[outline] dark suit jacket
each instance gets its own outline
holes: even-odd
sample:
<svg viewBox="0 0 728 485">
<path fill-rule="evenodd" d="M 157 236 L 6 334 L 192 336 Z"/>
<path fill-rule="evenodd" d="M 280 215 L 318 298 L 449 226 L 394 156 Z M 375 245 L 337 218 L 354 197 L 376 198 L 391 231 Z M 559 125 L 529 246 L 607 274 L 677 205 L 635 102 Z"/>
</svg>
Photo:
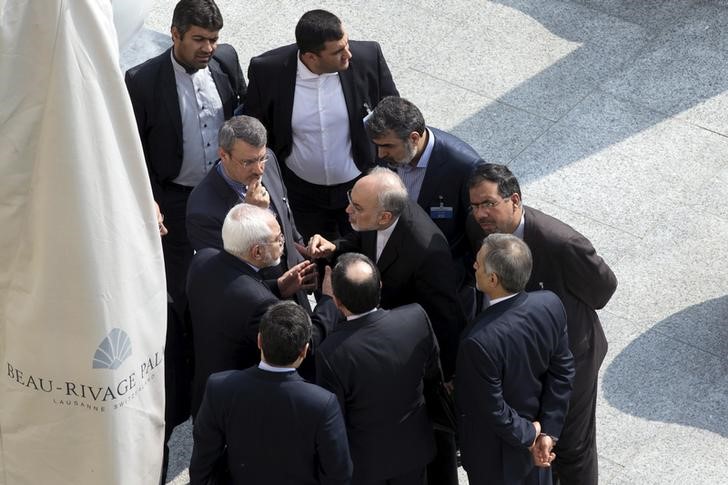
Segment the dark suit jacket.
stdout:
<svg viewBox="0 0 728 485">
<path fill-rule="evenodd" d="M 525 207 L 524 241 L 528 244 L 533 256 L 533 267 L 526 291 L 544 289 L 552 291 L 558 295 L 566 310 L 571 351 L 577 361 L 583 354 L 593 354 L 597 360 L 597 370 L 607 351 L 607 344 L 603 329 L 595 310 L 603 308 L 616 290 L 617 284 L 616 276 L 585 237 L 566 224 L 535 209 Z"/>
<path fill-rule="evenodd" d="M 435 128 L 429 127 L 435 137 L 435 141 L 417 202 L 426 212 L 432 216 L 430 208 L 439 206 L 441 201 L 445 207 L 453 207 L 452 218 L 447 219 L 441 218 L 432 219 L 448 240 L 454 260 L 457 265 L 459 283 L 471 275 L 474 256 L 466 235 L 466 220 L 470 210 L 469 192 L 467 184 L 469 178 L 476 166 L 484 161 L 467 143 L 452 135 Z"/>
<path fill-rule="evenodd" d="M 161 185 L 174 179 L 179 175 L 183 156 L 182 130 L 181 117 L 173 67 L 170 57 L 170 48 L 158 56 L 128 70 L 125 77 L 137 124 L 151 182 L 155 197 Z M 209 68 L 223 104 L 224 118 L 229 119 L 245 95 L 245 83 L 235 50 L 230 45 L 222 44 L 217 47 L 215 55 L 210 61 Z M 225 67 L 220 63 L 219 59 L 224 59 Z"/>
<path fill-rule="evenodd" d="M 542 432 L 558 438 L 563 425 L 574 375 L 573 359 L 568 347 L 565 311 L 557 296 L 550 292 L 535 292 L 530 294 L 522 293 L 489 307 L 480 314 L 461 342 L 458 354 L 455 390 L 459 416 L 459 435 L 463 466 L 474 484 L 519 484 L 534 469 L 528 448 L 535 438 L 535 430 L 531 423 L 538 420 L 542 426 Z"/>
<path fill-rule="evenodd" d="M 354 484 L 390 479 L 426 465 L 434 455 L 434 440 L 423 397 L 423 377 L 439 378 L 436 343 L 427 315 L 419 305 L 408 305 L 392 310 L 378 310 L 352 321 L 342 322 L 322 344 L 316 356 L 317 382 L 337 395 L 344 414 L 354 468 Z"/>
<path fill-rule="evenodd" d="M 350 484 L 352 469 L 345 428 L 337 400 L 333 394 L 315 385 L 305 382 L 296 372 L 276 373 L 254 367 L 241 371 L 230 371 L 213 374 L 208 381 L 203 402 L 194 424 L 194 447 L 189 470 L 191 485 L 206 485 L 211 477 L 219 459 L 226 455 L 228 466 L 235 484 L 266 484 L 289 485 Z"/>
<path fill-rule="evenodd" d="M 195 360 L 192 397 L 192 415 L 196 414 L 202 398 L 207 378 L 211 373 L 233 369 L 243 369 L 259 363 L 259 351 L 257 347 L 257 335 L 260 319 L 270 305 L 277 303 L 279 299 L 248 264 L 224 251 L 207 247 L 197 252 L 193 258 L 188 274 L 187 289 L 193 332 Z M 332 300 L 323 296 L 312 317 L 314 325 L 313 348 L 317 346 L 340 316 Z"/>
<path fill-rule="evenodd" d="M 248 94 L 243 109 L 243 113 L 258 118 L 268 129 L 268 144 L 283 163 L 290 154 L 292 147 L 292 134 L 291 121 L 295 89 L 298 48 L 294 43 L 267 52 L 251 59 L 248 71 L 249 85 Z M 399 95 L 378 43 L 369 41 L 350 41 L 349 45 L 352 55 L 348 69 L 339 73 L 343 92 L 349 115 L 353 160 L 363 173 L 374 165 L 375 154 L 373 145 L 364 131 L 363 119 L 367 112 L 366 104 L 372 110 L 382 98 L 391 95 Z"/>
<path fill-rule="evenodd" d="M 415 203 L 410 201 L 401 214 L 396 226 L 383 250 L 377 265 L 381 273 L 382 285 L 381 308 L 390 309 L 412 303 L 418 303 L 424 308 L 430 319 L 439 343 L 444 377 L 448 381 L 454 372 L 458 340 L 461 329 L 465 326 L 465 316 L 457 297 L 456 276 L 447 240 L 425 212 Z M 376 231 L 351 232 L 336 242 L 338 253 L 359 252 L 376 261 Z"/>
</svg>

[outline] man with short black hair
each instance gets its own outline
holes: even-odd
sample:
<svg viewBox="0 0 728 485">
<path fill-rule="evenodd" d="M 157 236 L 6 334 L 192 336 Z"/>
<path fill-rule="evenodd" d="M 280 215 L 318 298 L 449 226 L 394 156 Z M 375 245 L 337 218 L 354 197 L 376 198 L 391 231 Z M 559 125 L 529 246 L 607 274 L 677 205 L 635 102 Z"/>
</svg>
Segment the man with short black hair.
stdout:
<svg viewBox="0 0 728 485">
<path fill-rule="evenodd" d="M 216 476 L 216 470 L 227 467 L 234 483 L 317 484 L 350 484 L 352 469 L 345 426 L 337 399 L 333 394 L 313 384 L 305 382 L 296 371 L 306 356 L 312 332 L 311 322 L 307 313 L 293 302 L 281 302 L 271 306 L 261 318 L 257 339 L 261 360 L 257 367 L 212 374 L 207 383 L 203 402 L 194 424 L 194 445 L 189 471 L 191 485 L 206 484 Z"/>
<path fill-rule="evenodd" d="M 598 459 L 596 447 L 596 411 L 598 376 L 599 368 L 607 352 L 607 341 L 596 311 L 606 305 L 618 286 L 616 277 L 605 261 L 599 256 L 590 241 L 574 229 L 561 221 L 523 204 L 519 183 L 513 173 L 504 165 L 486 164 L 478 167 L 469 181 L 470 201 L 475 223 L 470 226 L 472 230 L 471 240 L 478 241 L 485 235 L 496 233 L 514 234 L 528 245 L 533 256 L 533 270 L 525 288 L 528 292 L 543 289 L 553 291 L 561 300 L 566 311 L 569 341 L 576 371 L 569 409 L 561 436 L 556 447 L 557 458 L 553 465 L 554 475 L 562 485 L 598 484 Z"/>
<path fill-rule="evenodd" d="M 214 166 L 218 150 L 217 141 L 218 131 L 224 120 L 229 118 L 244 99 L 246 88 L 236 51 L 230 46 L 216 43 L 224 21 L 214 0 L 181 0 L 175 5 L 171 29 L 173 46 L 158 56 L 128 70 L 125 79 L 135 116 L 153 193 L 162 213 L 169 233 L 162 241 L 168 289 L 175 310 L 181 318 L 186 308 L 185 279 L 192 252 L 186 233 L 185 218 L 187 200 L 191 191 Z"/>
<path fill-rule="evenodd" d="M 363 118 L 385 96 L 399 94 L 378 43 L 366 41 L 350 41 L 339 18 L 326 10 L 310 10 L 303 15 L 296 26 L 296 43 L 278 48 L 251 59 L 248 71 L 250 86 L 243 113 L 259 118 L 268 130 L 269 145 L 283 163 L 283 174 L 299 229 L 306 239 L 318 232 L 333 240 L 350 230 L 344 210 L 347 204 L 346 194 L 360 175 L 374 165 L 374 151 L 363 127 Z"/>
<path fill-rule="evenodd" d="M 420 485 L 425 483 L 426 466 L 435 454 L 433 435 L 423 396 L 423 379 L 437 380 L 441 378 L 438 361 L 437 346 L 427 315 L 419 305 L 413 304 L 389 310 L 379 309 L 380 277 L 376 265 L 363 254 L 348 253 L 338 257 L 338 262 L 331 273 L 331 285 L 335 303 L 346 318 L 322 344 L 316 355 L 317 382 L 337 395 L 344 414 L 354 468 L 353 485 Z"/>
<path fill-rule="evenodd" d="M 401 97 L 390 96 L 382 99 L 366 122 L 366 130 L 377 149 L 378 158 L 398 173 L 407 189 L 410 197 L 422 207 L 447 238 L 456 267 L 460 298 L 469 319 L 475 315 L 475 293 L 470 269 L 474 259 L 474 253 L 471 248 L 466 233 L 466 221 L 470 212 L 467 182 L 476 166 L 484 162 L 471 146 L 455 136 L 435 128 L 426 126 L 424 116 L 415 104 Z"/>
<path fill-rule="evenodd" d="M 552 483 L 549 467 L 554 457 L 552 449 L 560 434 L 568 405 L 574 373 L 573 358 L 568 346 L 566 314 L 558 297 L 550 291 L 523 292 L 532 269 L 532 257 L 527 245 L 517 237 L 507 234 L 490 234 L 484 241 L 474 264 L 477 287 L 490 297 L 490 306 L 479 315 L 474 323 L 465 333 L 459 348 L 455 389 L 458 414 L 461 457 L 471 485 L 504 484 L 548 485 Z"/>
</svg>

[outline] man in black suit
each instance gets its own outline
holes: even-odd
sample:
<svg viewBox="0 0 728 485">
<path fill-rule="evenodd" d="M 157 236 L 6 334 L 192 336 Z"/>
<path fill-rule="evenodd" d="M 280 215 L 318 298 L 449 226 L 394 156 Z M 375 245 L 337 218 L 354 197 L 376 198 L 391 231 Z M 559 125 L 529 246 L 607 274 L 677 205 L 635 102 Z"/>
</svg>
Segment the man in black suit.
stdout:
<svg viewBox="0 0 728 485">
<path fill-rule="evenodd" d="M 219 131 L 219 162 L 191 192 L 187 205 L 187 233 L 193 249 L 198 250 L 208 247 L 223 249 L 222 226 L 227 213 L 234 205 L 243 202 L 269 209 L 276 214 L 284 236 L 284 255 L 280 265 L 263 270 L 263 276 L 272 279 L 277 278 L 290 268 L 304 260 L 296 248 L 295 243 L 302 243 L 302 239 L 296 228 L 288 203 L 286 190 L 282 182 L 280 170 L 275 154 L 266 147 L 266 130 L 257 119 L 247 116 L 236 116 L 225 122 Z M 304 292 L 298 292 L 295 299 L 305 308 L 309 308 L 308 298 Z"/>
<path fill-rule="evenodd" d="M 470 200 L 477 234 L 471 239 L 480 239 L 483 234 L 500 233 L 512 234 L 527 242 L 533 256 L 533 269 L 525 291 L 544 289 L 552 291 L 562 300 L 567 316 L 570 349 L 574 357 L 576 373 L 566 421 L 556 448 L 557 458 L 553 466 L 554 476 L 563 484 L 598 484 L 598 463 L 596 445 L 596 408 L 598 372 L 607 350 L 607 341 L 596 311 L 606 305 L 617 287 L 617 279 L 612 271 L 585 237 L 566 224 L 533 208 L 523 206 L 520 187 L 514 175 L 504 165 L 487 164 L 477 167 L 469 183 Z"/>
<path fill-rule="evenodd" d="M 492 234 L 485 239 L 474 264 L 477 287 L 490 298 L 490 306 L 480 314 L 472 326 L 466 331 L 458 352 L 455 392 L 458 411 L 461 457 L 471 485 L 502 484 L 548 485 L 552 483 L 549 466 L 554 457 L 552 450 L 563 426 L 574 374 L 573 358 L 569 350 L 565 311 L 558 297 L 550 291 L 523 292 L 531 272 L 532 260 L 528 246 L 515 236 L 507 234 Z"/>
<path fill-rule="evenodd" d="M 363 118 L 385 96 L 398 94 L 380 47 L 376 42 L 350 41 L 339 19 L 326 10 L 313 10 L 303 14 L 296 27 L 296 43 L 278 48 L 251 59 L 248 73 L 250 84 L 243 112 L 261 120 L 268 130 L 270 146 L 283 164 L 283 174 L 299 229 L 307 238 L 318 232 L 332 240 L 350 230 L 344 210 L 347 204 L 346 193 L 360 175 L 374 165 L 374 152 L 363 126 Z"/>
<path fill-rule="evenodd" d="M 468 188 L 467 182 L 476 165 L 485 163 L 472 147 L 457 137 L 426 125 L 421 111 L 411 102 L 403 98 L 391 96 L 383 99 L 374 109 L 366 124 L 366 130 L 377 149 L 378 158 L 395 170 L 402 179 L 412 200 L 416 201 L 429 215 L 448 240 L 457 271 L 459 294 L 469 320 L 475 315 L 475 293 L 471 272 L 474 256 L 466 234 L 466 221 L 470 211 Z"/>
<path fill-rule="evenodd" d="M 332 393 L 305 381 L 295 372 L 305 357 L 312 332 L 310 319 L 305 311 L 291 302 L 281 302 L 270 307 L 262 317 L 256 341 L 261 353 L 260 365 L 245 370 L 229 371 L 213 374 L 208 380 L 203 401 L 193 429 L 194 445 L 189 471 L 191 485 L 207 485 L 216 475 L 216 470 L 226 466 L 235 484 L 278 484 L 283 485 L 350 484 L 352 469 L 345 426 L 336 397 Z"/>
<path fill-rule="evenodd" d="M 413 304 L 390 310 L 379 309 L 381 283 L 378 270 L 369 258 L 361 254 L 349 253 L 341 256 L 332 272 L 331 281 L 335 303 L 346 318 L 322 344 L 316 355 L 317 383 L 337 395 L 344 414 L 354 468 L 353 485 L 421 485 L 425 483 L 426 466 L 435 454 L 432 426 L 428 418 L 423 396 L 423 378 L 436 379 L 440 376 L 436 342 L 427 315 L 419 305 Z"/>
<path fill-rule="evenodd" d="M 240 204 L 232 208 L 223 223 L 222 234 L 224 250 L 206 248 L 196 253 L 190 266 L 187 289 L 193 329 L 195 364 L 192 395 L 192 415 L 196 414 L 201 401 L 206 380 L 211 373 L 232 369 L 244 369 L 259 362 L 256 340 L 260 318 L 271 305 L 304 289 L 312 287 L 315 265 L 306 261 L 292 267 L 276 280 L 266 281 L 260 273 L 262 269 L 279 264 L 283 248 L 283 236 L 276 218 L 270 211 L 248 204 Z M 317 346 L 340 315 L 330 298 L 323 296 L 313 315 L 314 333 L 313 344 Z"/>
<path fill-rule="evenodd" d="M 315 234 L 309 244 L 309 254 L 315 258 L 335 253 L 360 252 L 375 261 L 380 271 L 382 282 L 381 306 L 387 310 L 416 302 L 425 309 L 429 317 L 439 344 L 442 367 L 446 381 L 450 381 L 454 373 L 459 334 L 466 322 L 457 294 L 455 271 L 447 240 L 427 214 L 408 197 L 407 191 L 398 175 L 384 167 L 376 167 L 367 175 L 358 180 L 349 194 L 349 204 L 346 209 L 354 231 L 333 243 Z M 441 431 L 436 431 L 438 454 L 433 466 L 428 472 L 429 482 L 444 485 L 457 482 L 454 436 Z"/>
<path fill-rule="evenodd" d="M 218 131 L 224 120 L 231 117 L 245 96 L 245 83 L 235 50 L 229 45 L 217 45 L 218 34 L 223 25 L 222 16 L 213 0 L 181 0 L 174 8 L 171 31 L 173 46 L 162 54 L 128 70 L 125 77 L 138 128 L 154 196 L 164 216 L 169 233 L 163 240 L 163 247 L 168 289 L 175 310 L 182 318 L 186 304 L 184 290 L 186 273 L 192 254 L 185 228 L 185 214 L 187 199 L 194 186 L 211 170 L 217 158 L 217 139 Z"/>
</svg>

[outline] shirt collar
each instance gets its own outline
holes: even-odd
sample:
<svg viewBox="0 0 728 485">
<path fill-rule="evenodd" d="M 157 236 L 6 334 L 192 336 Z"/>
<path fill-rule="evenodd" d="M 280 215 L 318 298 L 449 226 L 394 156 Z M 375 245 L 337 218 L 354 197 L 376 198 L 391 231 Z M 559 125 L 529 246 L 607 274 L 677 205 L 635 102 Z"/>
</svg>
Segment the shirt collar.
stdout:
<svg viewBox="0 0 728 485">
<path fill-rule="evenodd" d="M 494 299 L 489 301 L 489 306 L 491 306 L 514 297 L 518 295 L 518 293 L 515 293 L 510 295 Z"/>
<path fill-rule="evenodd" d="M 177 61 L 174 56 L 173 47 L 170 51 L 170 56 L 172 63 L 174 71 L 181 74 L 184 74 L 191 77 L 199 72 L 208 71 L 208 66 L 203 69 L 199 69 L 192 73 L 188 73 L 186 68 Z"/>
<path fill-rule="evenodd" d="M 377 307 L 366 312 L 358 314 L 353 314 L 346 317 L 346 320 L 349 321 L 357 319 L 377 311 L 378 309 Z"/>
<path fill-rule="evenodd" d="M 296 368 L 288 367 L 274 367 L 262 360 L 261 360 L 258 366 L 259 369 L 266 371 L 278 373 L 284 373 L 289 372 L 296 371 Z"/>
<path fill-rule="evenodd" d="M 523 210 L 523 206 L 521 206 L 522 212 L 521 218 L 519 224 L 512 234 L 522 240 L 524 239 L 525 214 L 525 211 Z"/>
<path fill-rule="evenodd" d="M 398 222 L 399 218 L 399 216 L 397 216 L 397 217 L 392 224 L 388 227 L 384 229 L 380 230 L 377 231 L 377 235 L 380 237 L 389 238 L 394 230 Z"/>
<path fill-rule="evenodd" d="M 303 63 L 300 57 L 300 51 L 298 51 L 296 56 L 297 62 L 297 76 L 301 79 L 307 80 L 310 79 L 316 79 L 324 77 L 338 76 L 338 72 L 330 73 L 324 73 L 320 75 L 316 74 L 309 70 L 307 66 Z"/>
<path fill-rule="evenodd" d="M 236 181 L 229 177 L 226 172 L 222 163 L 219 160 L 216 167 L 218 173 L 225 181 L 238 195 L 242 199 L 245 195 L 247 191 L 247 186 Z"/>
<path fill-rule="evenodd" d="M 428 136 L 428 141 L 426 146 L 416 166 L 418 168 L 426 168 L 429 162 L 429 159 L 432 153 L 434 146 L 435 140 L 435 136 L 429 128 L 426 128 Z"/>
</svg>

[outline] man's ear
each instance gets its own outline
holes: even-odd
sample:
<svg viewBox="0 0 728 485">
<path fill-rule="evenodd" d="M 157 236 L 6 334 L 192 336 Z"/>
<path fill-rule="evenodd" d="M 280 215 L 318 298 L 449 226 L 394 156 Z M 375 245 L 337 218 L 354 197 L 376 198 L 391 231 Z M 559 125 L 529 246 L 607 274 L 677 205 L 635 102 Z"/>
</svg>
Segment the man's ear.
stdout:
<svg viewBox="0 0 728 485">
<path fill-rule="evenodd" d="M 179 32 L 176 26 L 172 26 L 170 30 L 173 40 L 181 41 L 182 39 L 182 37 Z"/>
<path fill-rule="evenodd" d="M 393 217 L 392 212 L 388 211 L 382 211 L 379 215 L 379 224 L 383 225 L 387 225 L 388 224 L 392 221 Z"/>
<path fill-rule="evenodd" d="M 258 349 L 262 350 L 262 345 L 261 336 L 260 332 L 258 332 L 257 337 L 257 345 Z"/>
</svg>

